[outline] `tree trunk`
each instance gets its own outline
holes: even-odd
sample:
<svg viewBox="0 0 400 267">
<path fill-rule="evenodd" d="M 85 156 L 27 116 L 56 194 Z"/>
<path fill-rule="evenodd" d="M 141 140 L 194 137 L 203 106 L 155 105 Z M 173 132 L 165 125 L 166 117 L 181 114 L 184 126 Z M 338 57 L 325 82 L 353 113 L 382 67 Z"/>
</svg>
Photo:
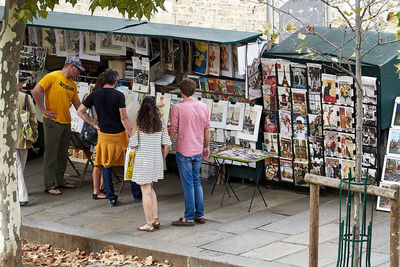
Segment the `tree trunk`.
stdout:
<svg viewBox="0 0 400 267">
<path fill-rule="evenodd" d="M 16 150 L 15 146 L 17 137 L 16 133 L 17 103 L 18 90 L 17 81 L 19 65 L 19 57 L 22 43 L 24 36 L 25 24 L 17 19 L 15 15 L 16 11 L 20 9 L 25 0 L 7 0 L 5 6 L 3 19 L 0 32 L 0 139 L 0 218 L 1 222 L 0 241 L 0 266 L 21 266 L 21 246 L 20 237 L 21 215 L 17 194 L 16 159 Z"/>
</svg>

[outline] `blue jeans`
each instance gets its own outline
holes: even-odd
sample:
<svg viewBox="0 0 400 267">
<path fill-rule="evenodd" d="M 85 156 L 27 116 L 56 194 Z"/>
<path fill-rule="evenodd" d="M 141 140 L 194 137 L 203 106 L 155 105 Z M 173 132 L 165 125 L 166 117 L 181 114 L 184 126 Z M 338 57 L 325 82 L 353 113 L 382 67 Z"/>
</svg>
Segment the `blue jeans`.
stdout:
<svg viewBox="0 0 400 267">
<path fill-rule="evenodd" d="M 131 188 L 132 194 L 135 199 L 140 199 L 140 200 L 142 199 L 142 195 L 140 186 L 135 182 L 131 181 L 130 184 L 131 184 Z"/>
<path fill-rule="evenodd" d="M 199 176 L 201 163 L 202 159 L 202 154 L 196 155 L 197 156 L 186 157 L 181 154 L 177 152 L 176 155 L 176 160 L 184 192 L 185 208 L 185 212 L 184 216 L 187 221 L 192 222 L 194 221 L 194 216 L 199 218 L 204 217 L 203 196 L 203 191 L 200 180 Z"/>
<path fill-rule="evenodd" d="M 104 185 L 108 199 L 111 200 L 117 200 L 118 198 L 118 196 L 114 194 L 114 189 L 112 179 L 112 167 L 106 168 L 102 166 L 103 178 Z"/>
</svg>

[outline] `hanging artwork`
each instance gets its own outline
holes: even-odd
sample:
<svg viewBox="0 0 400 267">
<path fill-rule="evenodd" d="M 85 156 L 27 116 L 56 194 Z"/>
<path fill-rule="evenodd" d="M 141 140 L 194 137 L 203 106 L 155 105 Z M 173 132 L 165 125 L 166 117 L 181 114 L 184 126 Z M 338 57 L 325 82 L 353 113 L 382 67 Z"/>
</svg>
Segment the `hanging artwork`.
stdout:
<svg viewBox="0 0 400 267">
<path fill-rule="evenodd" d="M 354 121 L 353 117 L 353 113 L 354 109 L 351 107 L 346 107 L 340 106 L 338 107 L 339 111 L 339 130 L 347 132 L 351 132 L 354 133 L 355 131 Z"/>
<path fill-rule="evenodd" d="M 274 79 L 268 79 L 269 84 L 263 85 L 262 86 L 263 95 L 264 107 L 267 110 L 277 110 L 277 97 L 276 86 L 275 77 L 270 76 Z"/>
<path fill-rule="evenodd" d="M 294 162 L 294 177 L 295 185 L 300 186 L 308 186 L 305 181 L 304 178 L 305 178 L 305 174 L 308 173 L 308 163 L 306 163 Z"/>
<path fill-rule="evenodd" d="M 350 76 L 339 76 L 337 77 L 338 89 L 338 95 L 339 99 L 338 100 L 338 104 L 341 105 L 354 106 L 354 101 L 353 97 L 354 95 L 354 91 L 352 87 L 353 82 L 353 78 Z"/>
<path fill-rule="evenodd" d="M 326 157 L 325 160 L 325 171 L 326 177 L 340 179 L 341 175 L 341 168 L 340 161 L 339 159 Z"/>
<path fill-rule="evenodd" d="M 220 76 L 220 46 L 218 45 L 213 44 L 209 44 L 208 47 L 208 65 L 209 75 Z"/>
<path fill-rule="evenodd" d="M 312 92 L 316 92 L 320 93 L 321 91 L 321 65 L 319 64 L 307 63 L 308 84 L 309 91 Z"/>
<path fill-rule="evenodd" d="M 277 133 L 278 131 L 278 122 L 277 113 L 273 111 L 264 111 L 264 131 L 267 133 Z"/>
<path fill-rule="evenodd" d="M 293 113 L 306 114 L 307 112 L 306 92 L 306 90 L 298 89 L 292 89 L 292 103 Z"/>
<path fill-rule="evenodd" d="M 336 132 L 327 131 L 325 132 L 324 133 L 325 152 L 325 156 L 335 157 L 339 157 L 341 156 L 340 147 L 341 142 L 340 141 L 340 137 L 338 133 Z"/>
<path fill-rule="evenodd" d="M 381 180 L 382 181 L 394 183 L 400 183 L 400 158 L 391 157 L 389 156 L 385 156 L 383 167 L 383 170 Z"/>
<path fill-rule="evenodd" d="M 281 179 L 282 181 L 293 182 L 293 167 L 292 160 L 284 159 L 280 159 L 280 167 Z"/>
<path fill-rule="evenodd" d="M 100 55 L 96 55 L 96 35 L 95 33 L 83 32 L 79 32 L 79 58 L 82 59 L 93 61 L 100 62 Z M 126 69 L 123 70 L 126 71 Z M 125 76 L 126 78 L 126 73 Z"/>
<path fill-rule="evenodd" d="M 120 46 L 124 46 L 129 48 L 134 49 L 136 48 L 135 43 L 134 37 L 133 36 L 116 34 L 112 34 L 112 44 L 115 45 Z"/>
<path fill-rule="evenodd" d="M 279 109 L 282 110 L 292 111 L 291 98 L 291 91 L 289 87 L 284 87 L 278 86 L 278 95 Z"/>
<path fill-rule="evenodd" d="M 291 112 L 287 111 L 280 110 L 279 113 L 279 117 L 280 133 L 285 134 L 292 134 L 292 125 Z"/>
<path fill-rule="evenodd" d="M 32 46 L 41 46 L 41 41 L 42 41 L 40 37 L 39 38 L 39 34 L 41 34 L 40 28 L 27 26 L 28 33 L 29 39 L 29 40 L 28 44 Z"/>
<path fill-rule="evenodd" d="M 293 134 L 294 138 L 307 138 L 308 136 L 307 126 L 308 124 L 307 115 L 294 114 L 292 115 L 293 123 Z"/>
<path fill-rule="evenodd" d="M 31 46 L 27 46 L 23 45 L 20 52 L 19 65 L 20 70 L 33 71 L 35 71 L 34 72 L 43 70 L 45 64 L 46 54 L 46 49 L 42 47 Z"/>
<path fill-rule="evenodd" d="M 310 174 L 319 175 L 324 176 L 324 165 L 322 160 L 321 163 L 313 162 L 311 162 L 310 167 Z"/>
<path fill-rule="evenodd" d="M 290 61 L 282 60 L 278 59 L 276 64 L 277 68 L 278 81 L 278 85 L 283 86 L 289 87 L 291 86 L 290 75 L 290 66 L 291 62 Z"/>
<path fill-rule="evenodd" d="M 150 78 L 149 75 L 150 71 L 150 67 L 149 58 L 143 57 L 142 58 L 138 57 L 132 57 L 133 69 L 133 77 L 132 90 L 137 92 L 148 93 L 149 91 L 149 82 Z"/>
<path fill-rule="evenodd" d="M 306 74 L 306 65 L 299 64 L 295 63 L 291 63 L 291 68 L 292 84 L 292 88 L 307 89 Z"/>
<path fill-rule="evenodd" d="M 386 153 L 395 156 L 399 156 L 400 158 L 400 130 L 392 129 L 390 129 L 388 138 L 387 151 Z"/>
<path fill-rule="evenodd" d="M 61 29 L 57 29 L 55 30 L 56 42 L 56 55 L 59 57 L 66 57 L 66 45 L 65 34 L 65 30 Z"/>
<path fill-rule="evenodd" d="M 279 168 L 278 158 L 271 157 L 266 159 L 265 160 L 265 172 L 266 180 L 280 181 L 279 180 L 278 174 Z"/>
<path fill-rule="evenodd" d="M 262 58 L 261 58 L 262 76 L 263 83 L 264 85 L 268 83 L 266 82 L 268 78 L 268 77 L 272 76 L 276 77 L 276 72 L 275 67 L 276 63 L 276 59 Z"/>
<path fill-rule="evenodd" d="M 367 126 L 363 126 L 362 129 L 362 135 L 363 145 L 368 146 L 376 147 L 377 145 L 377 129 L 374 127 Z"/>
<path fill-rule="evenodd" d="M 366 177 L 372 180 L 376 180 L 377 176 L 377 171 L 376 169 L 368 168 L 364 168 L 363 166 L 362 171 L 361 177 L 363 178 L 367 178 Z"/>
<path fill-rule="evenodd" d="M 340 149 L 341 147 L 341 157 L 344 158 L 354 159 L 355 157 L 355 149 L 356 151 L 355 144 L 355 135 L 353 134 L 339 133 L 341 144 Z"/>
<path fill-rule="evenodd" d="M 245 113 L 243 125 L 243 130 L 240 132 L 238 132 L 238 138 L 252 141 L 256 142 L 258 138 L 258 135 L 261 117 L 263 107 L 259 105 L 250 106 L 252 105 L 246 104 L 245 109 Z"/>
<path fill-rule="evenodd" d="M 377 106 L 373 105 L 369 105 L 363 104 L 363 118 L 362 116 L 363 125 L 377 126 Z"/>
<path fill-rule="evenodd" d="M 226 119 L 226 129 L 229 130 L 241 131 L 243 129 L 243 125 L 245 108 L 245 103 L 236 102 L 235 104 L 228 102 L 227 116 Z"/>
<path fill-rule="evenodd" d="M 377 205 L 376 209 L 378 210 L 390 212 L 390 200 L 391 199 L 379 196 L 377 198 Z M 380 188 L 390 189 L 392 184 L 393 183 L 384 183 L 382 181 L 379 185 Z"/>
<path fill-rule="evenodd" d="M 234 75 L 233 56 L 232 45 L 221 45 L 220 48 L 220 55 L 221 63 L 220 61 L 221 71 L 221 75 L 224 76 L 229 77 L 233 77 Z"/>
<path fill-rule="evenodd" d="M 282 158 L 292 159 L 293 157 L 292 138 L 290 135 L 282 134 L 280 134 L 279 137 L 279 156 Z"/>
<path fill-rule="evenodd" d="M 323 159 L 324 154 L 323 143 L 323 137 L 321 136 L 310 136 L 309 140 L 309 144 L 310 156 L 311 162 L 321 162 Z"/>
<path fill-rule="evenodd" d="M 149 56 L 150 54 L 150 42 L 149 37 L 140 36 L 136 36 L 134 37 L 135 47 L 135 53 L 138 54 L 146 56 Z"/>
<path fill-rule="evenodd" d="M 333 104 L 337 103 L 337 98 L 336 81 L 336 77 L 335 75 L 327 74 L 322 74 L 322 84 L 323 102 L 326 103 L 333 103 Z"/>
<path fill-rule="evenodd" d="M 65 30 L 66 51 L 66 55 L 69 56 L 78 56 L 79 54 L 80 36 L 79 32 L 77 31 Z"/>
<path fill-rule="evenodd" d="M 207 43 L 199 42 L 194 42 L 193 45 L 193 64 L 192 68 L 194 72 L 201 74 L 207 75 L 208 73 L 208 45 Z"/>
<path fill-rule="evenodd" d="M 377 105 L 377 92 L 376 81 L 376 77 L 374 77 L 362 76 L 362 80 L 363 98 L 363 104 L 370 104 Z"/>
<path fill-rule="evenodd" d="M 42 28 L 42 45 L 45 49 L 46 48 L 48 56 L 49 55 L 56 55 L 56 45 L 57 47 L 56 40 L 56 34 L 54 29 L 52 28 Z"/>
<path fill-rule="evenodd" d="M 162 68 L 165 70 L 174 71 L 174 47 L 173 40 L 171 39 L 160 39 L 161 49 L 161 58 Z"/>
<path fill-rule="evenodd" d="M 227 101 L 219 101 L 217 102 L 213 102 L 213 104 L 210 122 L 210 127 L 215 128 L 225 128 L 226 126 L 227 117 L 228 103 Z"/>
<path fill-rule="evenodd" d="M 259 70 L 260 60 L 259 58 L 254 58 L 252 64 L 247 67 L 248 88 L 248 94 L 249 100 L 257 99 L 257 98 L 261 97 L 262 91 L 261 93 L 262 86 L 262 82 L 260 72 Z"/>
<path fill-rule="evenodd" d="M 125 56 L 126 54 L 126 47 L 124 46 L 117 46 L 112 44 L 112 35 L 110 34 L 96 33 L 96 52 L 97 54 L 106 55 L 111 55 L 118 56 L 120 55 Z"/>
<path fill-rule="evenodd" d="M 363 149 L 362 161 L 362 165 L 363 167 L 372 168 L 376 168 L 377 164 L 377 149 L 373 147 L 363 146 L 362 151 Z"/>
<path fill-rule="evenodd" d="M 337 130 L 339 121 L 338 115 L 339 111 L 339 107 L 335 105 L 330 105 L 324 104 L 323 107 L 323 128 L 326 130 Z"/>
<path fill-rule="evenodd" d="M 309 112 L 315 114 L 320 114 L 322 109 L 321 100 L 321 94 L 319 93 L 309 92 L 308 98 L 309 106 Z"/>
<path fill-rule="evenodd" d="M 238 79 L 244 79 L 245 77 L 245 59 L 246 55 L 245 54 L 246 46 L 236 46 L 236 45 L 232 47 L 233 62 L 234 70 L 234 77 Z"/>
<path fill-rule="evenodd" d="M 157 92 L 156 97 L 156 106 L 158 107 L 160 115 L 164 123 L 164 125 L 168 125 L 169 116 L 170 112 L 171 102 L 172 95 L 170 94 L 164 94 L 160 92 Z"/>
<path fill-rule="evenodd" d="M 264 133 L 264 141 L 262 145 L 263 149 L 264 150 L 271 153 L 277 153 L 278 151 L 278 134 L 270 133 Z"/>
<path fill-rule="evenodd" d="M 391 126 L 394 128 L 400 128 L 400 97 L 396 97 L 395 103 L 394 106 L 392 118 L 392 122 Z"/>
<path fill-rule="evenodd" d="M 351 160 L 343 160 L 345 159 L 341 160 L 341 178 L 344 179 L 354 178 L 355 176 L 355 161 Z"/>
<path fill-rule="evenodd" d="M 202 103 L 206 104 L 207 108 L 209 112 L 210 116 L 211 117 L 213 102 L 213 100 L 208 98 L 202 98 L 201 101 Z"/>
<path fill-rule="evenodd" d="M 308 163 L 308 148 L 307 139 L 303 139 L 295 138 L 293 139 L 294 153 L 294 158 L 295 162 L 299 162 Z"/>
<path fill-rule="evenodd" d="M 322 116 L 321 114 L 317 115 L 312 114 L 308 114 L 309 127 L 310 131 L 309 132 L 310 136 L 322 136 Z"/>
</svg>

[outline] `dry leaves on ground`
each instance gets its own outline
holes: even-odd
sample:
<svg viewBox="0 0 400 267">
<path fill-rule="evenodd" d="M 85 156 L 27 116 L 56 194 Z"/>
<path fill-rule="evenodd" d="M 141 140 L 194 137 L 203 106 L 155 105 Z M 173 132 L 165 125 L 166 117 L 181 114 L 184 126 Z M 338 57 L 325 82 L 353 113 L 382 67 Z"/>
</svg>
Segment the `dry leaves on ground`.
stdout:
<svg viewBox="0 0 400 267">
<path fill-rule="evenodd" d="M 145 259 L 141 259 L 137 256 L 122 254 L 112 246 L 106 247 L 101 252 L 87 254 L 85 251 L 81 251 L 78 249 L 71 251 L 53 247 L 49 244 L 38 244 L 22 241 L 22 261 L 26 264 L 32 264 L 38 266 L 69 266 L 73 267 L 78 266 L 85 266 L 93 264 L 104 266 L 121 266 L 129 264 L 135 266 L 152 266 L 169 267 L 173 265 L 166 260 L 164 263 L 156 262 L 152 256 L 149 256 Z"/>
</svg>

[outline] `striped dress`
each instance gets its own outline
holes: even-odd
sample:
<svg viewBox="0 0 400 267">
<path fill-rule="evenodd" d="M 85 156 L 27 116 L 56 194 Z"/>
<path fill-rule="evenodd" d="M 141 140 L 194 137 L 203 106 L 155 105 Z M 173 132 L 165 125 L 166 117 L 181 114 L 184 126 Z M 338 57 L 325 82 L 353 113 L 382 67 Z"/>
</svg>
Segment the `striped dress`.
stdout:
<svg viewBox="0 0 400 267">
<path fill-rule="evenodd" d="M 161 145 L 171 145 L 171 141 L 166 131 L 162 131 L 150 134 L 145 133 L 139 130 L 137 130 L 134 134 L 129 140 L 129 147 L 137 147 L 135 158 L 133 174 L 132 175 L 132 181 L 133 181 L 140 185 L 147 184 L 158 181 L 159 179 L 163 179 L 164 173 L 164 169 Z"/>
</svg>

